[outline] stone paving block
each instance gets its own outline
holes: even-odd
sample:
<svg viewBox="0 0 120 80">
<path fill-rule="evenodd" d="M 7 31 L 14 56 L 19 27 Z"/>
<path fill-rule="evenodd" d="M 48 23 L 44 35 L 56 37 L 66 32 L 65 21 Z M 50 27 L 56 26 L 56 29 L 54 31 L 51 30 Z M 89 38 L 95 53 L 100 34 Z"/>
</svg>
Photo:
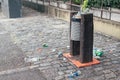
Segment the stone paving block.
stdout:
<svg viewBox="0 0 120 80">
<path fill-rule="evenodd" d="M 70 64 L 66 62 L 62 63 L 64 66 L 69 66 Z"/>
<path fill-rule="evenodd" d="M 56 78 L 58 76 L 57 69 L 56 69 L 50 68 L 52 69 L 47 69 L 42 71 L 44 75 L 47 79 L 48 80 L 55 80 L 55 76 Z"/>
<path fill-rule="evenodd" d="M 61 71 L 67 70 L 67 67 L 59 67 L 58 70 Z"/>
<path fill-rule="evenodd" d="M 120 75 L 119 77 L 115 80 L 120 80 Z"/>
<path fill-rule="evenodd" d="M 99 67 L 94 69 L 95 71 L 99 71 L 105 69 L 103 67 Z"/>
<path fill-rule="evenodd" d="M 113 63 L 109 62 L 104 62 L 103 65 L 111 65 Z"/>
<path fill-rule="evenodd" d="M 117 61 L 112 61 L 113 64 L 118 64 L 120 62 L 116 60 Z"/>
<path fill-rule="evenodd" d="M 39 69 L 40 71 L 50 69 L 54 68 L 51 66 L 45 66 L 43 67 L 39 67 Z"/>
<path fill-rule="evenodd" d="M 59 70 L 58 75 L 61 75 L 59 76 L 66 74 L 62 71 L 60 71 Z"/>
<path fill-rule="evenodd" d="M 74 67 L 70 65 L 66 67 L 71 70 L 71 69 L 75 68 Z"/>
<path fill-rule="evenodd" d="M 56 64 L 52 65 L 54 68 L 56 68 L 60 67 L 60 64 Z"/>
<path fill-rule="evenodd" d="M 104 59 L 101 61 L 105 62 L 109 62 L 111 60 L 109 59 Z"/>
<path fill-rule="evenodd" d="M 64 76 L 58 76 L 54 79 L 57 80 L 64 80 Z"/>
<path fill-rule="evenodd" d="M 97 80 L 105 80 L 105 79 L 104 75 L 99 75 L 101 76 L 96 76 L 92 79 Z"/>
<path fill-rule="evenodd" d="M 105 74 L 106 79 L 116 78 L 116 75 L 112 72 L 108 74 Z"/>
<path fill-rule="evenodd" d="M 115 68 L 113 68 L 110 70 L 116 74 L 117 77 L 118 75 L 117 71 L 119 71 Z"/>
<path fill-rule="evenodd" d="M 103 70 L 104 71 L 103 69 L 102 71 L 98 71 L 93 73 L 98 76 L 104 74 Z"/>
<path fill-rule="evenodd" d="M 106 69 L 110 69 L 114 67 L 114 65 L 103 65 L 103 67 L 106 71 Z"/>
<path fill-rule="evenodd" d="M 71 69 L 73 70 L 65 70 L 64 72 L 68 74 L 73 73 L 71 72 L 75 72 L 75 69 Z"/>
<path fill-rule="evenodd" d="M 40 65 L 41 67 L 50 66 L 52 64 L 47 62 L 45 63 L 41 63 Z"/>
<path fill-rule="evenodd" d="M 103 73 L 107 74 L 105 73 L 111 73 L 111 70 L 103 70 Z"/>
<path fill-rule="evenodd" d="M 47 58 L 42 61 L 44 63 L 49 62 L 49 63 L 53 61 L 53 59 Z"/>
<path fill-rule="evenodd" d="M 89 66 L 85 67 L 86 70 L 90 70 L 93 69 L 93 66 Z"/>
<path fill-rule="evenodd" d="M 113 79 L 105 79 L 108 80 L 118 80 L 115 78 L 111 78 Z"/>
<path fill-rule="evenodd" d="M 58 61 L 53 61 L 51 62 L 54 66 L 54 64 L 60 64 L 60 62 Z"/>
</svg>

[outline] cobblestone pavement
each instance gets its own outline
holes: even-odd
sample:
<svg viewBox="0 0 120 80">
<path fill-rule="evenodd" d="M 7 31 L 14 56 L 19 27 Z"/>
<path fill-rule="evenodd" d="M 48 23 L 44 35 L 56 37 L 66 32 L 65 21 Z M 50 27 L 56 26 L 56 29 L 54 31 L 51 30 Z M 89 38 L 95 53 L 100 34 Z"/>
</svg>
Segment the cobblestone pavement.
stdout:
<svg viewBox="0 0 120 80">
<path fill-rule="evenodd" d="M 2 76 L 4 75 L 0 75 L 0 80 L 47 80 L 45 79 L 44 79 L 42 75 L 39 75 L 43 73 L 39 73 L 41 72 L 37 69 L 30 69 L 32 70 L 23 71 L 15 73 L 10 74 L 8 75 L 9 74 Z"/>
<path fill-rule="evenodd" d="M 96 47 L 103 50 L 104 51 L 104 55 L 100 58 L 100 64 L 82 68 L 76 68 L 73 64 L 63 57 L 58 58 L 58 52 L 63 52 L 61 53 L 68 52 L 69 52 L 69 49 L 67 49 L 67 46 L 69 46 L 69 24 L 68 22 L 53 18 L 46 16 L 35 11 L 27 8 L 25 8 L 25 15 L 28 14 L 27 17 L 16 19 L 4 19 L 0 21 L 0 25 L 6 29 L 9 33 L 14 44 L 21 48 L 27 57 L 31 58 L 35 57 L 39 57 L 39 60 L 35 61 L 37 62 L 32 62 L 31 65 L 39 65 L 39 69 L 41 73 L 42 72 L 47 79 L 48 80 L 70 80 L 70 79 L 66 77 L 72 72 L 80 70 L 81 71 L 81 75 L 78 77 L 76 77 L 72 80 L 120 80 L 120 44 L 119 40 L 113 38 L 108 36 L 103 35 L 99 33 L 95 33 L 94 36 L 94 47 Z M 47 47 L 43 47 L 44 42 L 45 43 L 49 46 Z M 31 16 L 33 17 L 28 17 Z"/>
</svg>

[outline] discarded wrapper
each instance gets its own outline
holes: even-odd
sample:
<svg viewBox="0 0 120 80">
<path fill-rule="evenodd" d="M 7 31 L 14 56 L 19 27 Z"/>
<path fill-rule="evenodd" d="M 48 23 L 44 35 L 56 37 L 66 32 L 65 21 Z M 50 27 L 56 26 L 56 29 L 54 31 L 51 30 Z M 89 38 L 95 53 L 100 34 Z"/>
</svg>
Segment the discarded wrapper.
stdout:
<svg viewBox="0 0 120 80">
<path fill-rule="evenodd" d="M 24 58 L 25 62 L 35 62 L 40 61 L 40 58 L 38 57 L 33 57 L 31 58 L 25 58 L 25 60 Z"/>
</svg>

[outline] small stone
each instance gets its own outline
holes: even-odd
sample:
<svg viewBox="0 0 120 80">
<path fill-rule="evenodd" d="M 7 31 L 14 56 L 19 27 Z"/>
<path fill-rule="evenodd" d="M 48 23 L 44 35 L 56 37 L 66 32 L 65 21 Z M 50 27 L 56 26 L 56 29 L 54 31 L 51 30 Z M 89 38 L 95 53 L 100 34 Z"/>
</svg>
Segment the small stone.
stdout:
<svg viewBox="0 0 120 80">
<path fill-rule="evenodd" d="M 60 71 L 59 70 L 58 75 L 64 75 L 64 72 Z"/>
<path fill-rule="evenodd" d="M 105 74 L 106 79 L 116 78 L 115 77 L 117 76 L 112 72 L 108 74 Z"/>
</svg>

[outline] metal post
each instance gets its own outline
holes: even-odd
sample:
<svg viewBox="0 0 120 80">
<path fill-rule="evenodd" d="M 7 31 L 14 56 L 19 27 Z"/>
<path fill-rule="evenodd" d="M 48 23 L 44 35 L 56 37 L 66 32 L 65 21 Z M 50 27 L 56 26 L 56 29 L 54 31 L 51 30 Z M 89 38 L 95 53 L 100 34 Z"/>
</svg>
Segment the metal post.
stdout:
<svg viewBox="0 0 120 80">
<path fill-rule="evenodd" d="M 110 11 L 109 18 L 111 21 L 111 8 L 110 6 L 109 11 Z"/>
<path fill-rule="evenodd" d="M 80 34 L 80 62 L 82 63 L 86 63 L 94 61 L 93 60 L 93 14 L 91 13 L 87 13 L 89 14 L 81 14 L 81 19 Z"/>
<path fill-rule="evenodd" d="M 50 0 L 49 1 L 49 7 L 50 5 Z"/>
<path fill-rule="evenodd" d="M 102 20 L 103 12 L 103 0 L 102 0 L 101 7 L 101 18 Z"/>
<path fill-rule="evenodd" d="M 70 26 L 69 31 L 70 31 L 69 35 L 71 35 L 71 15 L 72 7 L 71 3 L 72 5 L 72 0 L 70 0 Z M 71 39 L 71 36 L 70 37 Z"/>
</svg>

